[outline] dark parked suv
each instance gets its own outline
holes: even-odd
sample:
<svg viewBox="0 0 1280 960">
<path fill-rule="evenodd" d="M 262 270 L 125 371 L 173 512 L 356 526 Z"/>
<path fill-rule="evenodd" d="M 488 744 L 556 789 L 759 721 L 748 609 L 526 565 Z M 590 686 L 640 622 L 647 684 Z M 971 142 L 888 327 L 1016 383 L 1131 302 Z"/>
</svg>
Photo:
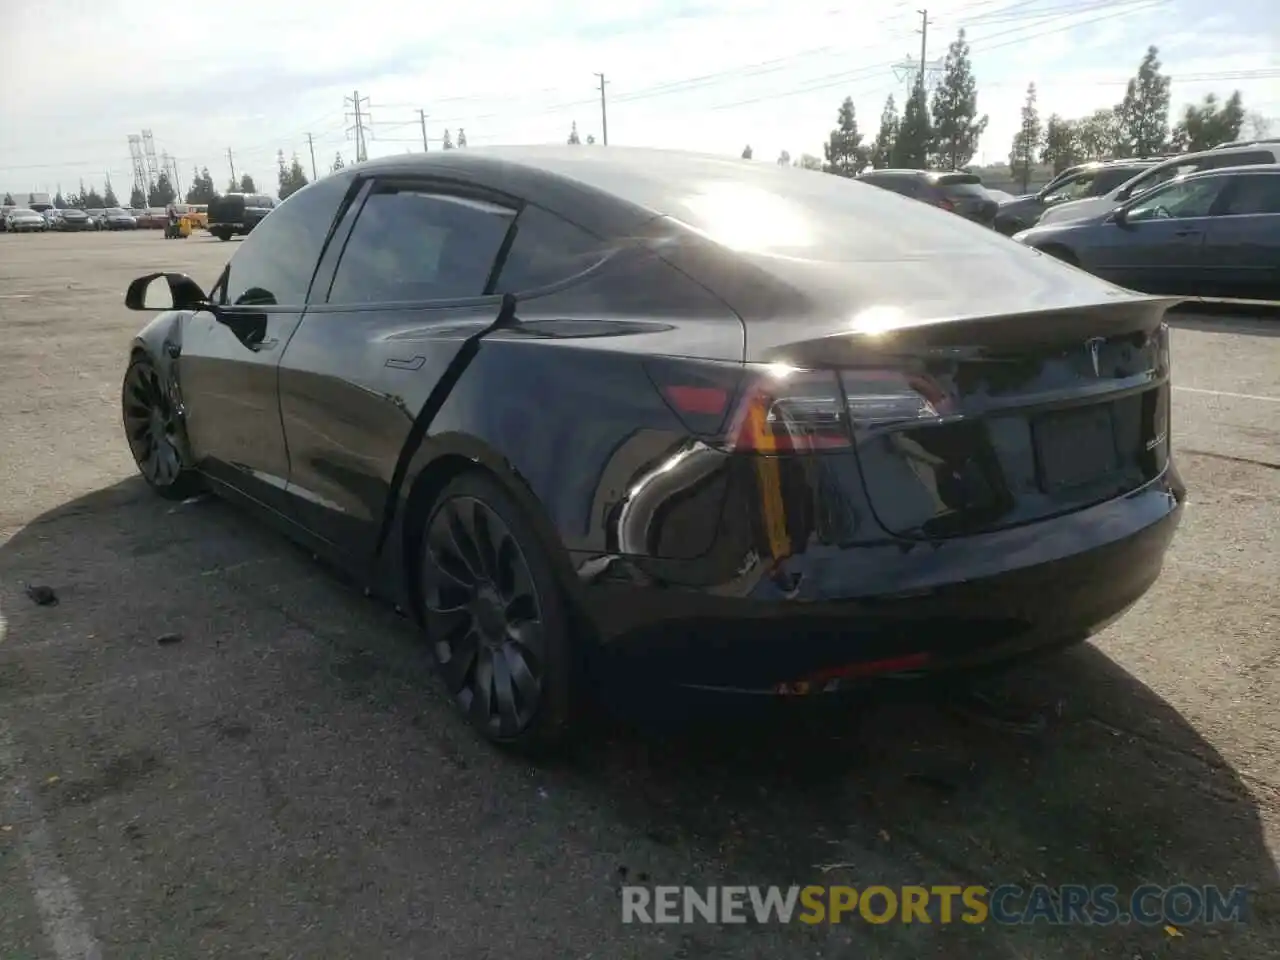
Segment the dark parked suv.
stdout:
<svg viewBox="0 0 1280 960">
<path fill-rule="evenodd" d="M 234 235 L 247 235 L 275 206 L 275 201 L 268 196 L 256 194 L 231 193 L 214 199 L 208 206 L 208 229 L 211 234 L 224 241 L 228 240 Z"/>
<path fill-rule="evenodd" d="M 979 176 L 960 172 L 939 172 L 904 169 L 881 169 L 862 174 L 856 179 L 947 210 L 988 226 L 994 226 L 998 204 L 986 191 Z"/>
</svg>

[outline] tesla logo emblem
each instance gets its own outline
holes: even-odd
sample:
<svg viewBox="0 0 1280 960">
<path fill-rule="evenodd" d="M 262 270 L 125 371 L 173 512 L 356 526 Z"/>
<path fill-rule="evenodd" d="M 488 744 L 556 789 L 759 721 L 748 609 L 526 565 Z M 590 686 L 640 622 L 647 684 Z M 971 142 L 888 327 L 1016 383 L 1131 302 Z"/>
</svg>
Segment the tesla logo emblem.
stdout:
<svg viewBox="0 0 1280 960">
<path fill-rule="evenodd" d="M 1089 351 L 1092 367 L 1095 377 L 1100 376 L 1100 350 L 1105 341 L 1104 339 L 1099 337 L 1086 341 L 1086 346 Z"/>
</svg>

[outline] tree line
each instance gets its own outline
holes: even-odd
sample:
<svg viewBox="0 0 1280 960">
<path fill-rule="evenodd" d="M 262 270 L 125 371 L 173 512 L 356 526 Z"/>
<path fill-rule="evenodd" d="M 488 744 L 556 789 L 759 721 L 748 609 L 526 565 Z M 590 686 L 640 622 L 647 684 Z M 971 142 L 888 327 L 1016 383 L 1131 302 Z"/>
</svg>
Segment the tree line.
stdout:
<svg viewBox="0 0 1280 960">
<path fill-rule="evenodd" d="M 1042 124 L 1037 108 L 1035 83 L 1030 84 L 1009 155 L 1010 171 L 1026 186 L 1036 161 L 1052 166 L 1055 174 L 1086 160 L 1152 156 L 1202 150 L 1237 139 L 1248 120 L 1256 137 L 1266 136 L 1268 123 L 1258 115 L 1247 117 L 1240 91 L 1233 92 L 1224 102 L 1211 93 L 1199 104 L 1187 104 L 1180 120 L 1169 126 L 1171 78 L 1162 73 L 1157 47 L 1150 46 L 1119 104 L 1095 111 L 1085 118 L 1071 119 L 1053 114 Z M 978 113 L 977 86 L 964 29 L 949 46 L 941 78 L 930 99 L 920 76 L 900 113 L 894 95 L 887 98 L 875 137 L 868 143 L 860 129 L 852 97 L 846 97 L 838 108 L 836 125 L 824 144 L 822 159 L 805 153 L 796 161 L 784 150 L 776 163 L 852 177 L 869 168 L 939 169 L 960 170 L 971 164 L 990 117 Z M 741 156 L 750 160 L 753 151 L 748 144 Z"/>
</svg>

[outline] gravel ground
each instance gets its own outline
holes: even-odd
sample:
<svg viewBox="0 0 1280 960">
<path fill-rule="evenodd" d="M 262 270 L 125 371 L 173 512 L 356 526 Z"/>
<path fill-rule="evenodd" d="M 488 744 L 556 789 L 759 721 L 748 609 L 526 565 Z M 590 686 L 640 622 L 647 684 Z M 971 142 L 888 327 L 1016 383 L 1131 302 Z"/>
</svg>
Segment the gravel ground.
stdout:
<svg viewBox="0 0 1280 960">
<path fill-rule="evenodd" d="M 236 246 L 202 238 L 169 243 L 152 233 L 0 237 L 0 959 L 17 958 L 651 958 L 1273 958 L 1280 955 L 1280 708 L 1280 539 L 1280 321 L 1179 316 L 1174 329 L 1176 453 L 1192 495 L 1163 578 L 1137 608 L 1093 643 L 1006 676 L 1002 694 L 1046 719 L 1043 731 L 1028 736 L 965 719 L 924 697 L 746 717 L 664 731 L 604 718 L 572 758 L 538 769 L 489 750 L 450 716 L 408 625 L 245 516 L 216 500 L 177 506 L 154 499 L 136 478 L 119 426 L 118 393 L 128 339 L 140 323 L 120 305 L 128 279 L 151 268 L 185 270 L 207 285 Z M 1113 883 L 1123 891 L 1146 882 L 1253 886 L 1249 924 L 1184 929 L 912 924 L 638 926 L 621 924 L 619 884 Z M 24 585 L 51 585 L 61 603 L 38 607 Z"/>
</svg>

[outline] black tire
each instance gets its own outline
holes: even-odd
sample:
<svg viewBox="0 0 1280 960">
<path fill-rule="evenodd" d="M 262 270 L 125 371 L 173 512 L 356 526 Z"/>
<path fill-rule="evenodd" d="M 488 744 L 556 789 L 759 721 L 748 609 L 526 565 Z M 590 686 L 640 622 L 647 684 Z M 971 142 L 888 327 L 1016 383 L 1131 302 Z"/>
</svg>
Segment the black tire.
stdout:
<svg viewBox="0 0 1280 960">
<path fill-rule="evenodd" d="M 219 240 L 225 242 L 230 240 L 232 235 L 231 231 L 221 230 L 211 231 Z"/>
<path fill-rule="evenodd" d="M 130 362 L 122 383 L 122 417 L 127 440 L 140 474 L 151 489 L 166 499 L 183 500 L 199 492 L 202 488 L 200 476 L 183 465 L 184 436 L 181 422 L 151 360 L 140 356 Z"/>
<path fill-rule="evenodd" d="M 421 561 L 419 567 L 422 614 L 435 655 L 437 671 L 457 709 L 478 732 L 494 744 L 525 755 L 543 755 L 568 742 L 576 700 L 577 669 L 565 601 L 541 540 L 515 500 L 490 476 L 478 472 L 459 475 L 435 498 L 422 533 Z"/>
</svg>

